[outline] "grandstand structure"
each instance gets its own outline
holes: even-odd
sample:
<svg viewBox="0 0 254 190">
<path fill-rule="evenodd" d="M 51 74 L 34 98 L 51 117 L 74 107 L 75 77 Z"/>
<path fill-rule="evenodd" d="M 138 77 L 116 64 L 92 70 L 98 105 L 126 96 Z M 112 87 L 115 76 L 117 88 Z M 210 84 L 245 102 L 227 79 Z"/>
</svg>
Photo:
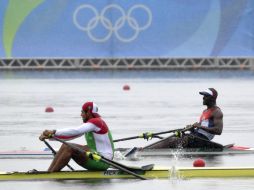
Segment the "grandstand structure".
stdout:
<svg viewBox="0 0 254 190">
<path fill-rule="evenodd" d="M 187 70 L 206 69 L 235 69 L 254 70 L 254 58 L 236 58 L 222 57 L 218 58 L 208 57 L 206 58 L 64 58 L 66 59 L 60 58 L 12 58 L 0 59 L 0 70 L 108 70 L 145 70 L 155 69 L 176 70 L 182 70 L 189 69 Z"/>
</svg>

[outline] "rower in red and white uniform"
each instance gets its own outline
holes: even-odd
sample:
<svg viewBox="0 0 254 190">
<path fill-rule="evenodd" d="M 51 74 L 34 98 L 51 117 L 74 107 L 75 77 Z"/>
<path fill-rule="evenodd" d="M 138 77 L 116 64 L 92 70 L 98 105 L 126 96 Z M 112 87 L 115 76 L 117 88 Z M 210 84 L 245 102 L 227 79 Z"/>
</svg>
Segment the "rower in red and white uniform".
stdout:
<svg viewBox="0 0 254 190">
<path fill-rule="evenodd" d="M 216 104 L 216 100 L 218 95 L 217 91 L 213 88 L 212 88 L 207 89 L 207 90 L 199 92 L 203 97 L 203 105 L 207 105 L 207 109 L 205 109 L 200 117 L 200 121 L 193 124 L 194 130 L 189 134 L 202 139 L 207 140 L 207 141 L 203 141 L 195 140 L 188 142 L 189 146 L 194 147 L 202 147 L 208 144 L 207 143 L 207 142 L 212 140 L 213 139 L 215 135 L 220 135 L 222 134 L 223 126 L 223 114 L 221 110 Z"/>
<path fill-rule="evenodd" d="M 59 171 L 67 165 L 71 158 L 78 164 L 83 167 L 89 170 L 108 170 L 109 165 L 105 163 L 100 161 L 96 161 L 87 157 L 85 153 L 87 151 L 96 152 L 108 159 L 112 160 L 114 155 L 114 146 L 111 133 L 107 125 L 98 113 L 98 108 L 96 104 L 92 102 L 87 102 L 82 106 L 81 115 L 84 124 L 74 128 L 61 129 L 53 130 L 44 130 L 40 137 L 39 136 L 40 140 L 48 139 L 54 135 L 54 137 L 64 140 L 71 140 L 79 137 L 84 135 L 87 143 L 87 145 L 81 145 L 75 144 L 75 146 L 82 148 L 85 152 L 81 153 L 78 151 L 73 149 L 69 146 L 63 144 L 57 153 L 48 170 L 50 172 L 54 172 Z"/>
<path fill-rule="evenodd" d="M 171 136 L 147 146 L 144 148 L 202 148 L 222 148 L 222 145 L 215 143 L 211 141 L 215 135 L 221 135 L 223 128 L 223 114 L 220 108 L 216 104 L 216 100 L 218 95 L 217 91 L 213 88 L 209 88 L 209 89 L 199 92 L 199 94 L 203 95 L 203 105 L 207 106 L 200 117 L 200 121 L 195 123 L 191 125 L 187 125 L 191 132 L 182 135 L 176 136 Z"/>
</svg>

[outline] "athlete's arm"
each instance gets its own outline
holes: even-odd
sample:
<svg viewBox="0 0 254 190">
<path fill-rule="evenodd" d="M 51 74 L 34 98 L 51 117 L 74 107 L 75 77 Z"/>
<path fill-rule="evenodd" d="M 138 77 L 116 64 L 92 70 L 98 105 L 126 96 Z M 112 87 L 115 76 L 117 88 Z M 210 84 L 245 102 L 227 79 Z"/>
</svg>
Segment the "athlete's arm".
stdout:
<svg viewBox="0 0 254 190">
<path fill-rule="evenodd" d="M 85 123 L 78 127 L 74 128 L 60 129 L 56 130 L 54 136 L 57 138 L 63 139 L 65 140 L 69 140 L 82 136 L 84 133 L 94 131 L 96 132 L 100 130 L 97 126 L 93 124 L 88 122 L 89 123 Z"/>
</svg>

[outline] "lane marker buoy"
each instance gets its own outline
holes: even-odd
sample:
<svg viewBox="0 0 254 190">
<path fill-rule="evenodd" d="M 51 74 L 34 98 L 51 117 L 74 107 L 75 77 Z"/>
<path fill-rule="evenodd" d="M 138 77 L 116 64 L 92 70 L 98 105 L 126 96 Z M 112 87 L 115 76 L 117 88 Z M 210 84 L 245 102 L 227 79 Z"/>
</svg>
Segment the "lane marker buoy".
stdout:
<svg viewBox="0 0 254 190">
<path fill-rule="evenodd" d="M 127 90 L 125 91 L 130 90 L 130 86 L 128 85 L 124 85 L 123 88 L 123 90 Z"/>
<path fill-rule="evenodd" d="M 194 159 L 193 166 L 194 167 L 205 167 L 205 161 L 203 159 L 199 158 L 195 160 Z"/>
<path fill-rule="evenodd" d="M 50 107 L 46 107 L 45 112 L 54 112 L 54 109 L 53 108 L 49 106 Z"/>
</svg>

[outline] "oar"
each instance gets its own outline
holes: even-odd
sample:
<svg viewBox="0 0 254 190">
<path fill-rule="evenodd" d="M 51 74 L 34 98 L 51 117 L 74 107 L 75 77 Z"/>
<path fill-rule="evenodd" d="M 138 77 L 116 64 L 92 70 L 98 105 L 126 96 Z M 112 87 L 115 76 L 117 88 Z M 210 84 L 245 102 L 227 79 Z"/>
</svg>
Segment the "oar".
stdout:
<svg viewBox="0 0 254 190">
<path fill-rule="evenodd" d="M 142 150 L 148 148 L 164 141 L 171 137 L 176 136 L 174 135 L 176 134 L 172 135 L 156 142 L 144 147 L 140 148 L 134 147 L 130 150 L 123 156 L 128 157 L 129 157 L 134 154 L 139 150 L 141 149 Z M 163 134 L 171 132 L 177 132 L 181 133 L 192 129 L 193 127 L 188 126 L 182 129 L 171 130 L 171 131 L 160 132 L 160 134 Z M 159 133 L 153 133 L 157 135 Z"/>
<path fill-rule="evenodd" d="M 95 160 L 101 161 L 118 169 L 125 172 L 138 178 L 144 180 L 146 180 L 147 179 L 127 169 L 129 167 L 114 161 L 106 158 L 98 154 L 93 153 L 89 152 L 86 152 L 81 148 L 67 142 L 55 137 L 51 137 L 54 139 L 57 141 L 58 141 L 80 152 L 80 153 L 84 153 L 90 157 L 91 158 Z"/>
<path fill-rule="evenodd" d="M 57 155 L 55 154 L 57 153 L 53 148 L 46 140 L 43 140 L 43 141 L 48 148 L 52 151 L 53 155 Z M 73 171 L 74 171 L 74 167 L 73 169 L 68 163 L 67 166 L 67 167 Z"/>
<path fill-rule="evenodd" d="M 157 136 L 163 134 L 172 133 L 174 132 L 183 130 L 183 128 L 180 129 L 176 129 L 162 132 L 154 133 L 149 133 L 148 132 L 148 137 L 153 137 L 160 138 L 162 137 Z M 114 142 L 124 141 L 129 140 L 140 138 L 144 138 L 146 134 L 147 135 L 146 133 L 145 133 L 142 134 L 138 136 L 136 136 L 124 138 L 114 140 Z"/>
</svg>

